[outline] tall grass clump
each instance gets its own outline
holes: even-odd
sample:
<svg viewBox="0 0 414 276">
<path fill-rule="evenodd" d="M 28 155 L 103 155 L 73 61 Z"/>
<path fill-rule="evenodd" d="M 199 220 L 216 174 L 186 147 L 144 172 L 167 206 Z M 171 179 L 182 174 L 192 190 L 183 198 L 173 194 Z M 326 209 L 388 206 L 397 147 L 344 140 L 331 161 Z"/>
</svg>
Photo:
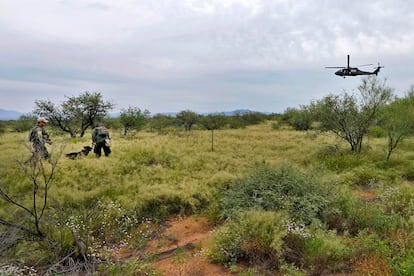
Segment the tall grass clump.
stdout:
<svg viewBox="0 0 414 276">
<path fill-rule="evenodd" d="M 326 269 L 333 271 L 340 271 L 346 269 L 349 265 L 349 263 L 354 253 L 354 249 L 348 246 L 346 239 L 343 238 L 337 235 L 336 231 L 326 231 L 319 228 L 310 230 L 308 235 L 303 237 L 304 242 L 303 249 L 303 257 L 301 261 L 301 266 L 306 267 L 315 275 L 320 275 Z"/>
<path fill-rule="evenodd" d="M 288 218 L 284 212 L 243 211 L 238 213 L 226 224 L 215 232 L 212 239 L 212 244 L 208 253 L 209 258 L 214 262 L 229 264 L 242 260 L 248 261 L 251 264 L 264 263 L 267 267 L 272 268 L 278 267 L 280 258 L 282 254 L 283 237 L 288 233 L 284 225 Z"/>
<path fill-rule="evenodd" d="M 320 149 L 316 154 L 316 159 L 326 168 L 335 172 L 342 172 L 349 169 L 357 167 L 364 163 L 364 161 L 361 155 L 351 152 L 348 150 L 343 149 L 335 144 L 331 144 L 333 145 L 328 145 Z"/>
</svg>

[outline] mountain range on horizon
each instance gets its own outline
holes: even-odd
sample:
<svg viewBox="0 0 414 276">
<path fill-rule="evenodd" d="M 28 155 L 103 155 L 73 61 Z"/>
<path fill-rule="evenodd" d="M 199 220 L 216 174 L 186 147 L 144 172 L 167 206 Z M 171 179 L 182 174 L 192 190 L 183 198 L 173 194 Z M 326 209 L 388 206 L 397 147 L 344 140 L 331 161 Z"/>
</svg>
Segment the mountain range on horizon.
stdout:
<svg viewBox="0 0 414 276">
<path fill-rule="evenodd" d="M 16 111 L 3 109 L 0 108 L 0 120 L 15 120 L 19 119 L 21 115 L 29 114 Z M 227 116 L 231 116 L 235 114 L 257 113 L 271 114 L 268 112 L 264 112 L 254 111 L 247 109 L 237 109 L 232 111 L 216 112 L 212 112 L 200 113 L 201 115 L 205 115 L 215 113 L 222 113 Z M 166 112 L 164 113 L 158 113 L 161 114 L 173 116 L 174 116 L 179 112 Z M 110 117 L 114 117 L 114 118 L 118 117 L 120 113 L 109 113 Z"/>
<path fill-rule="evenodd" d="M 25 114 L 17 111 L 10 110 L 0 109 L 0 120 L 14 120 L 19 119 L 19 117 Z"/>
</svg>

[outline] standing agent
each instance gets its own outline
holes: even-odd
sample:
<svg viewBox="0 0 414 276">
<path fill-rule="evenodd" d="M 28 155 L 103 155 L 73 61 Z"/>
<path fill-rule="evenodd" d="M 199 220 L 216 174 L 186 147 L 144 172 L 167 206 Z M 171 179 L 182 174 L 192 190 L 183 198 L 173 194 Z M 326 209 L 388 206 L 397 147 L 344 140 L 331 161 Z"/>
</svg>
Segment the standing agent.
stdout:
<svg viewBox="0 0 414 276">
<path fill-rule="evenodd" d="M 99 156 L 100 158 L 102 149 L 104 150 L 104 152 L 105 156 L 109 156 L 111 152 L 110 145 L 110 138 L 108 129 L 102 124 L 99 124 L 93 129 L 92 134 L 92 143 L 94 146 L 94 152 L 98 158 Z"/>
<path fill-rule="evenodd" d="M 49 135 L 44 128 L 44 127 L 48 122 L 47 118 L 41 117 L 37 119 L 37 125 L 32 128 L 29 133 L 29 141 L 32 142 L 33 148 L 33 156 L 38 159 L 43 158 L 48 159 L 50 156 L 46 147 L 46 143 L 51 145 L 52 141 L 50 140 Z"/>
</svg>

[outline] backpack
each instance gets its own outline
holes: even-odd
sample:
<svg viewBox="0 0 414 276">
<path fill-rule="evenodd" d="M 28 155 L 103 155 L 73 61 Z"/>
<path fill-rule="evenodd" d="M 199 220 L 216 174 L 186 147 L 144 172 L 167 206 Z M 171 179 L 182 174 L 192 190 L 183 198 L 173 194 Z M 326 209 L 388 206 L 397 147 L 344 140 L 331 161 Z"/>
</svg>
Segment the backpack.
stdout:
<svg viewBox="0 0 414 276">
<path fill-rule="evenodd" d="M 99 127 L 97 131 L 97 135 L 102 137 L 103 136 L 109 136 L 109 132 L 107 128 L 103 127 Z"/>
</svg>

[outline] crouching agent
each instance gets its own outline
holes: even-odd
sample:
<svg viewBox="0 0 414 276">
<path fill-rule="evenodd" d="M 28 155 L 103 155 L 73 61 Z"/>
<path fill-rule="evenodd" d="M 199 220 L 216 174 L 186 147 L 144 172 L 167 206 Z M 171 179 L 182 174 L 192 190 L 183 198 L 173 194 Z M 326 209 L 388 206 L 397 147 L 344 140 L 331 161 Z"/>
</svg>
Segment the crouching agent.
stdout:
<svg viewBox="0 0 414 276">
<path fill-rule="evenodd" d="M 111 142 L 109 132 L 107 128 L 102 124 L 99 124 L 93 129 L 92 134 L 92 143 L 94 146 L 94 152 L 97 158 L 101 156 L 102 148 L 106 157 L 111 153 L 110 145 L 111 147 Z"/>
<path fill-rule="evenodd" d="M 38 160 L 42 158 L 47 159 L 51 158 L 46 147 L 46 143 L 51 145 L 52 141 L 50 140 L 49 135 L 44 128 L 44 127 L 48 121 L 46 118 L 40 117 L 39 119 L 38 117 L 37 125 L 30 130 L 29 135 L 29 141 L 32 142 L 32 150 L 33 154 L 32 157 L 35 157 L 37 161 Z"/>
</svg>

